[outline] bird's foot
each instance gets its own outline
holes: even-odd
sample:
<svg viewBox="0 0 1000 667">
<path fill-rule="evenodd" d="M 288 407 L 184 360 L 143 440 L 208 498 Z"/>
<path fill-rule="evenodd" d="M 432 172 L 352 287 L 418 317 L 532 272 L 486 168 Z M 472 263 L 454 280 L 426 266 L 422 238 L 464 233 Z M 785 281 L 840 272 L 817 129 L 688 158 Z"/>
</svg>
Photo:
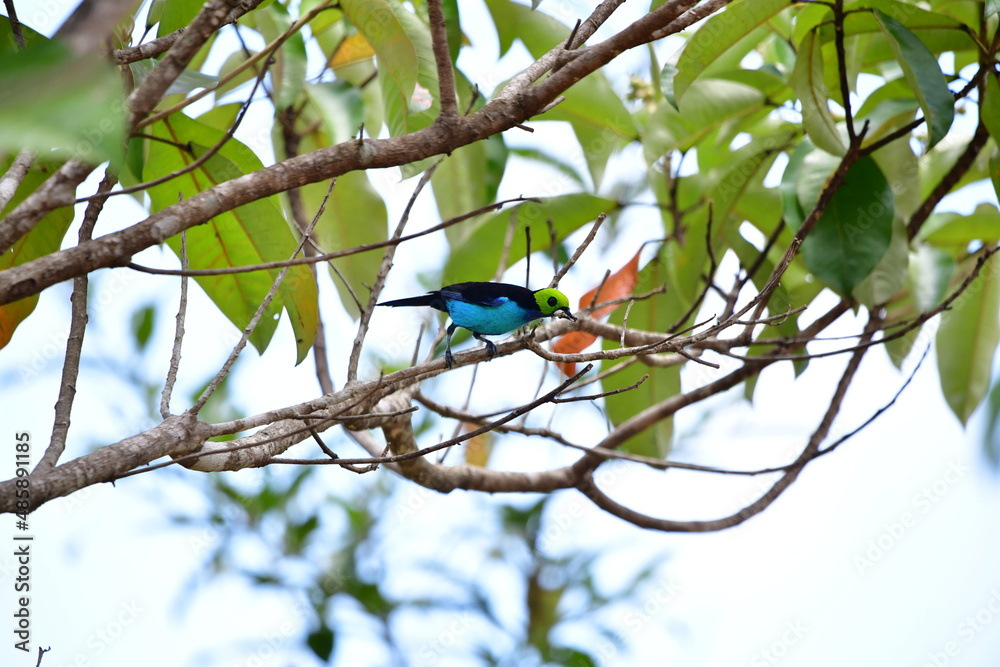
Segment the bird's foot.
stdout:
<svg viewBox="0 0 1000 667">
<path fill-rule="evenodd" d="M 495 344 L 491 341 L 486 339 L 482 339 L 486 345 L 488 353 L 488 361 L 492 360 L 497 354 L 497 348 Z"/>
<path fill-rule="evenodd" d="M 447 369 L 451 369 L 455 364 L 455 360 L 450 348 L 446 349 L 445 356 L 445 364 Z"/>
</svg>

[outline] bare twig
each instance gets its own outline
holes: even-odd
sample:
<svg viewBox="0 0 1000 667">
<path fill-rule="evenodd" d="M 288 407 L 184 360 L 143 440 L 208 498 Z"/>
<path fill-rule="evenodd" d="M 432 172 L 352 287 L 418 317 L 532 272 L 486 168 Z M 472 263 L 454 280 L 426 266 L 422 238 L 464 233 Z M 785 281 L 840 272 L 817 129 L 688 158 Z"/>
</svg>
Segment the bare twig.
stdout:
<svg viewBox="0 0 1000 667">
<path fill-rule="evenodd" d="M 493 281 L 498 282 L 502 279 L 503 275 L 507 268 L 510 250 L 512 246 L 517 225 L 518 216 L 517 215 L 517 209 L 511 209 L 509 217 L 509 221 L 506 229 L 504 241 L 501 251 L 501 255 Z"/>
<path fill-rule="evenodd" d="M 17 48 L 22 50 L 27 46 L 21 29 L 21 25 L 17 16 L 14 0 L 4 0 L 4 5 L 6 9 L 12 34 Z M 0 205 L 0 209 L 4 208 Z M 39 660 L 42 658 L 39 655 Z"/>
<path fill-rule="evenodd" d="M 233 123 L 221 139 L 217 143 L 210 147 L 201 156 L 196 156 L 194 161 L 175 171 L 152 180 L 117 190 L 109 196 L 116 196 L 143 191 L 174 179 L 180 176 L 193 171 L 204 164 L 221 150 L 226 143 L 232 138 L 242 122 L 267 71 L 266 66 L 261 71 L 256 79 L 248 97 L 242 106 Z M 81 203 L 89 201 L 93 196 L 78 198 L 75 203 Z M 190 149 L 185 145 L 185 152 Z"/>
<path fill-rule="evenodd" d="M 833 0 L 833 21 L 835 48 L 837 57 L 838 75 L 841 97 L 841 101 L 844 111 L 849 143 L 854 144 L 856 140 L 856 135 L 850 97 L 850 88 L 848 78 L 844 28 L 844 0 Z"/>
<path fill-rule="evenodd" d="M 358 330 L 353 343 L 348 365 L 347 376 L 348 382 L 357 380 L 357 373 L 362 347 L 365 340 L 373 311 L 392 265 L 392 262 L 398 242 L 407 223 L 413 206 L 417 198 L 431 178 L 437 167 L 444 158 L 441 158 L 428 168 L 421 177 L 410 198 L 390 239 L 398 241 L 397 243 L 387 245 L 376 279 L 370 290 L 367 306 L 361 310 L 359 319 Z"/>
<path fill-rule="evenodd" d="M 0 179 L 0 213 L 4 209 L 13 198 L 17 189 L 23 180 L 34 161 L 36 156 L 35 152 L 29 149 L 22 149 L 15 158 L 9 168 Z"/>
<path fill-rule="evenodd" d="M 509 203 L 538 200 L 519 196 L 520 197 L 505 200 L 488 205 L 469 213 L 461 215 L 419 232 L 370 244 L 366 244 L 343 250 L 309 257 L 269 262 L 251 265 L 213 269 L 191 270 L 184 272 L 173 269 L 163 269 L 148 267 L 129 262 L 126 266 L 134 270 L 155 275 L 186 275 L 190 276 L 227 275 L 275 269 L 306 264 L 315 264 L 352 255 L 397 245 L 410 240 L 431 234 L 487 212 L 496 210 Z"/>
<path fill-rule="evenodd" d="M 261 59 L 270 58 L 284 42 L 301 29 L 321 12 L 329 8 L 331 3 L 327 2 L 314 8 L 298 19 L 284 32 L 267 45 L 260 51 L 241 63 L 225 75 L 220 77 L 214 85 L 191 95 L 179 102 L 142 120 L 137 120 L 132 124 L 136 130 L 151 124 L 169 116 L 210 94 L 226 83 L 230 81 L 247 69 L 255 66 Z M 177 50 L 178 46 L 188 38 L 190 32 L 195 29 L 196 18 L 181 37 L 177 40 L 176 45 L 171 47 L 166 57 L 159 62 L 162 62 Z M 251 5 L 247 11 L 260 4 L 261 0 L 243 0 L 243 5 Z M 161 64 L 144 80 L 143 84 L 161 68 Z M 153 107 L 149 107 L 146 111 L 147 114 Z"/>
<path fill-rule="evenodd" d="M 140 121 L 160 102 L 169 87 L 180 74 L 213 33 L 223 25 L 231 9 L 224 0 L 209 0 L 157 65 L 130 94 L 126 103 L 129 109 L 128 128 L 138 129 Z M 263 0 L 247 0 L 254 8 Z"/>
<path fill-rule="evenodd" d="M 907 225 L 907 236 L 909 240 L 915 238 L 923 225 L 941 201 L 956 185 L 972 166 L 979 153 L 985 145 L 990 135 L 981 119 L 972 138 L 950 169 L 913 214 Z"/>
<path fill-rule="evenodd" d="M 228 375 L 232 367 L 279 288 L 290 268 L 286 266 L 280 270 L 267 293 L 248 324 L 242 333 L 241 337 L 223 366 L 202 393 L 194 405 L 187 412 L 191 414 L 197 414 L 221 383 Z M 292 258 L 300 252 L 307 241 L 314 225 L 318 220 L 318 216 L 302 236 L 292 254 Z"/>
<path fill-rule="evenodd" d="M 178 311 L 175 317 L 175 331 L 173 345 L 167 374 L 163 389 L 161 393 L 160 408 L 161 417 L 165 419 L 170 415 L 170 400 L 179 369 L 183 339 L 185 334 L 185 322 L 188 292 L 188 277 L 182 276 L 180 282 L 180 294 Z M 180 236 L 181 247 L 180 258 L 182 269 L 186 269 L 188 265 L 187 242 L 187 235 L 186 230 Z"/>
<path fill-rule="evenodd" d="M 88 296 L 89 278 L 87 274 L 74 279 L 74 286 L 71 298 L 71 321 L 62 373 L 58 398 L 55 407 L 55 415 L 52 434 L 49 445 L 36 467 L 35 472 L 44 473 L 52 469 L 65 449 L 73 403 L 75 396 L 83 343 L 88 321 Z M 78 236 L 80 244 L 90 240 L 98 218 L 103 208 L 105 198 L 96 198 L 87 208 Z M 98 187 L 98 194 L 108 193 L 118 181 L 108 170 Z"/>
<path fill-rule="evenodd" d="M 583 253 L 595 238 L 597 232 L 608 216 L 604 213 L 599 214 L 583 242 L 581 243 L 567 262 L 556 274 L 550 282 L 549 287 L 552 288 L 558 287 L 560 281 L 578 260 Z"/>
</svg>

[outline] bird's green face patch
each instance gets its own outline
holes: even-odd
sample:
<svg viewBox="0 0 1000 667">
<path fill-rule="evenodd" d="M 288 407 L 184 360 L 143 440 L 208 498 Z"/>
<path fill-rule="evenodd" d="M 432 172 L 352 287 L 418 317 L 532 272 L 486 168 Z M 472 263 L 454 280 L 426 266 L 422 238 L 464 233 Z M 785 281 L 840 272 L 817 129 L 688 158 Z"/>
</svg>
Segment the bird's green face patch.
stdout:
<svg viewBox="0 0 1000 667">
<path fill-rule="evenodd" d="M 538 308 L 545 315 L 550 316 L 560 311 L 566 314 L 570 319 L 574 319 L 570 312 L 568 297 L 557 289 L 547 288 L 548 289 L 537 290 L 534 294 Z"/>
</svg>

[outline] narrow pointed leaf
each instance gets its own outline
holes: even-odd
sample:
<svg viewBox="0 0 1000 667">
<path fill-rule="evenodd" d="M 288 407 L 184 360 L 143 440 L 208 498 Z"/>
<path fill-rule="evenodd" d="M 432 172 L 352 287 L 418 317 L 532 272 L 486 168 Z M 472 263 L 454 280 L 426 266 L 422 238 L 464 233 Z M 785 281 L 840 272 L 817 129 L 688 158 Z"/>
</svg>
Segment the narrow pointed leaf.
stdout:
<svg viewBox="0 0 1000 667">
<path fill-rule="evenodd" d="M 824 80 L 824 65 L 822 43 L 818 36 L 817 31 L 813 30 L 807 33 L 798 48 L 795 67 L 790 77 L 789 84 L 801 103 L 804 129 L 810 139 L 816 146 L 833 155 L 843 155 L 846 149 L 829 107 L 829 97 Z"/>
<path fill-rule="evenodd" d="M 942 390 L 949 407 L 964 425 L 988 391 L 994 354 L 1000 337 L 1000 262 L 995 255 L 989 259 L 977 278 L 943 315 L 935 343 Z M 966 276 L 976 261 L 974 256 L 965 266 L 960 276 Z"/>
<path fill-rule="evenodd" d="M 346 0 L 339 4 L 347 19 L 369 43 L 377 58 L 380 85 L 384 101 L 386 121 L 393 136 L 399 136 L 415 129 L 409 121 L 411 103 L 417 90 L 420 55 L 413 36 L 403 23 L 408 12 L 396 12 L 392 4 L 384 0 Z"/>
<path fill-rule="evenodd" d="M 893 52 L 922 109 L 929 131 L 928 148 L 933 147 L 948 133 L 954 118 L 954 100 L 936 58 L 918 37 L 900 22 L 876 9 L 874 13 L 886 40 Z"/>
<path fill-rule="evenodd" d="M 986 81 L 984 93 L 984 99 L 982 103 L 981 118 L 994 142 L 1000 145 L 1000 81 L 996 75 L 993 74 L 986 77 Z"/>
<path fill-rule="evenodd" d="M 722 54 L 739 40 L 764 23 L 777 13 L 790 7 L 788 0 L 738 0 L 729 5 L 725 11 L 714 16 L 707 21 L 696 31 L 688 42 L 676 64 L 677 73 L 673 80 L 673 94 L 678 101 L 682 99 L 692 82 Z"/>
</svg>

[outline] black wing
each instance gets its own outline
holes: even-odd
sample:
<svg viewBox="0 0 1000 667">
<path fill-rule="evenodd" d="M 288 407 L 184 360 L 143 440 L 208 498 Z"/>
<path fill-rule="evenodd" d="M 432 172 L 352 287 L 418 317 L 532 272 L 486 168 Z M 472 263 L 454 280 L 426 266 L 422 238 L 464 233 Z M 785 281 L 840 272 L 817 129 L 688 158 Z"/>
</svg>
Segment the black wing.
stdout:
<svg viewBox="0 0 1000 667">
<path fill-rule="evenodd" d="M 446 298 L 489 307 L 501 305 L 504 299 L 513 301 L 527 309 L 537 309 L 537 305 L 532 291 L 521 286 L 503 283 L 485 282 L 465 282 L 442 287 L 437 293 Z"/>
</svg>

